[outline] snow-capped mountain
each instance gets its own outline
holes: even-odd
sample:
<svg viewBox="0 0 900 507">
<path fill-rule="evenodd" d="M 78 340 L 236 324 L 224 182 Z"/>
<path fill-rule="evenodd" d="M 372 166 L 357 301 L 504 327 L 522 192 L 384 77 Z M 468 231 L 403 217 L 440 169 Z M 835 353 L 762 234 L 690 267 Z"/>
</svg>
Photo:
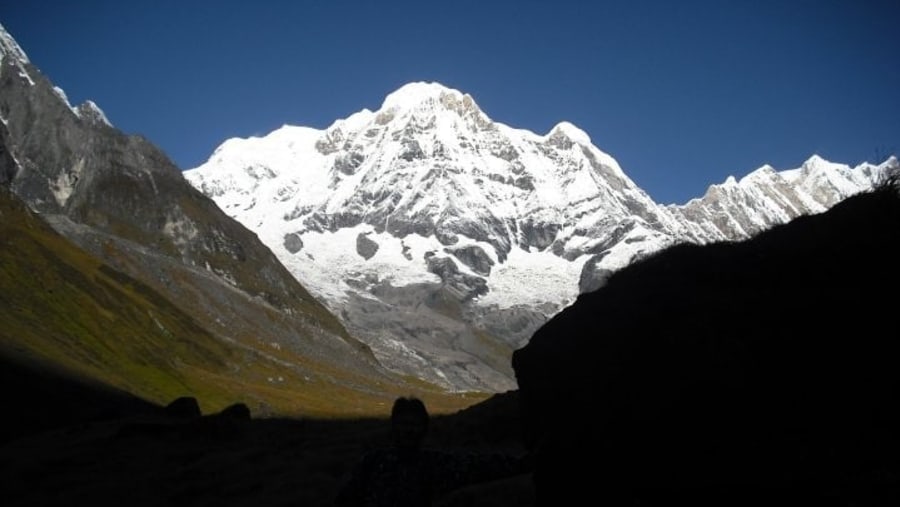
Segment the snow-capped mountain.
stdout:
<svg viewBox="0 0 900 507">
<path fill-rule="evenodd" d="M 188 181 L 214 200 L 227 213 L 258 234 L 284 265 L 390 368 L 460 389 L 501 390 L 516 387 L 509 361 L 511 351 L 523 345 L 543 322 L 576 299 L 579 293 L 599 287 L 606 275 L 641 257 L 680 241 L 703 242 L 739 239 L 802 214 L 822 211 L 846 196 L 871 186 L 882 170 L 897 161 L 851 168 L 813 157 L 797 170 L 778 172 L 766 166 L 737 181 L 732 178 L 685 205 L 660 206 L 634 184 L 611 156 L 594 146 L 586 133 L 564 121 L 544 136 L 492 121 L 467 94 L 433 83 L 409 83 L 388 96 L 377 111 L 364 110 L 321 130 L 286 125 L 264 137 L 226 140 L 201 167 L 183 172 Z"/>
</svg>

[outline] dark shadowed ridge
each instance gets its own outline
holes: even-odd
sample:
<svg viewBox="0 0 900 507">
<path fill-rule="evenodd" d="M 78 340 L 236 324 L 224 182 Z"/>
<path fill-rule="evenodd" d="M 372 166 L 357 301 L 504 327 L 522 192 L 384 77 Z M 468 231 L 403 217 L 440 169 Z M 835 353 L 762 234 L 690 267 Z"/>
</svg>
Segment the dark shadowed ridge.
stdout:
<svg viewBox="0 0 900 507">
<path fill-rule="evenodd" d="M 900 283 L 900 198 L 895 177 L 871 191 L 850 197 L 823 214 L 801 217 L 742 242 L 675 246 L 617 272 L 605 287 L 584 295 L 540 329 L 513 357 L 530 443 L 538 455 L 535 482 L 539 505 L 563 505 L 566 499 L 586 495 L 608 505 L 670 505 L 684 501 L 697 505 L 897 505 L 900 500 L 900 368 L 900 348 L 896 328 L 896 293 Z"/>
</svg>

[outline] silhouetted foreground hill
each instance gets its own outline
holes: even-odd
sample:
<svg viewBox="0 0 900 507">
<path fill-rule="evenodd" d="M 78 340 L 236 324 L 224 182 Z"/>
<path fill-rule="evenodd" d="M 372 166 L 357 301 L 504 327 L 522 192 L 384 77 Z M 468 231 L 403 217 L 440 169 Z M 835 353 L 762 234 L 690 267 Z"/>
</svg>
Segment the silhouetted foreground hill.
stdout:
<svg viewBox="0 0 900 507">
<path fill-rule="evenodd" d="M 567 505 L 566 499 L 586 496 L 601 505 L 771 505 L 900 505 L 900 343 L 897 330 L 897 292 L 900 287 L 900 201 L 895 180 L 871 192 L 850 197 L 823 214 L 802 217 L 743 242 L 674 247 L 616 273 L 602 289 L 584 295 L 539 330 L 513 358 L 530 441 L 537 451 L 535 482 L 539 505 Z"/>
</svg>

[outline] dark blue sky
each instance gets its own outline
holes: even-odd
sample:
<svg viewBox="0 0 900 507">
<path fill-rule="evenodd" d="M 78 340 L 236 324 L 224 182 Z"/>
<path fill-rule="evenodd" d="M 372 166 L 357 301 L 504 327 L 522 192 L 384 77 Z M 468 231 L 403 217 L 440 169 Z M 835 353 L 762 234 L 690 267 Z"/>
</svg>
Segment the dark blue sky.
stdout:
<svg viewBox="0 0 900 507">
<path fill-rule="evenodd" d="M 117 128 L 149 138 L 185 170 L 199 165 L 228 137 L 262 135 L 286 123 L 322 128 L 363 108 L 377 109 L 386 95 L 409 81 L 436 81 L 470 94 L 492 120 L 544 134 L 559 121 L 569 121 L 586 131 L 597 146 L 617 159 L 626 173 L 659 203 L 684 202 L 731 175 L 739 177 L 768 162 L 778 170 L 796 167 L 814 153 L 841 163 L 880 162 L 900 149 L 900 0 L 890 0 L 548 1 L 286 1 L 100 1 L 0 0 L 0 22 L 47 77 L 66 92 L 73 106 L 88 98 L 97 102 Z"/>
</svg>

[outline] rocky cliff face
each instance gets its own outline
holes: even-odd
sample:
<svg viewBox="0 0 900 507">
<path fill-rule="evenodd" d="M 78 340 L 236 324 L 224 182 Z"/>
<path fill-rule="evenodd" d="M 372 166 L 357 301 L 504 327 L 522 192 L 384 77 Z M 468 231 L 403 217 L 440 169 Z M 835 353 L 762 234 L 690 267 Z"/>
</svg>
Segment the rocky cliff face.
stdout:
<svg viewBox="0 0 900 507">
<path fill-rule="evenodd" d="M 585 133 L 564 121 L 543 136 L 492 121 L 467 94 L 432 83 L 410 83 L 387 97 L 378 111 L 362 111 L 321 131 L 288 125 L 262 138 L 232 139 L 222 144 L 204 165 L 184 173 L 189 181 L 258 235 L 293 273 L 391 368 L 444 383 L 456 389 L 504 390 L 516 386 L 509 365 L 510 351 L 525 344 L 539 326 L 583 293 L 600 287 L 611 272 L 674 243 L 741 239 L 796 216 L 822 211 L 848 195 L 871 186 L 883 167 L 866 165 L 854 169 L 812 157 L 801 169 L 777 173 L 769 167 L 710 189 L 708 195 L 681 206 L 660 206 L 629 179 L 614 159 L 593 145 Z"/>
<path fill-rule="evenodd" d="M 287 351 L 309 360 L 291 365 L 312 381 L 333 382 L 324 371 L 354 370 L 369 375 L 374 384 L 391 381 L 367 347 L 349 335 L 342 324 L 295 279 L 253 232 L 223 212 L 215 202 L 192 187 L 165 154 L 145 139 L 117 131 L 92 101 L 72 108 L 61 89 L 53 86 L 4 30 L 0 29 L 0 181 L 64 236 L 113 267 L 136 278 L 167 297 L 223 341 L 276 356 Z"/>
</svg>

